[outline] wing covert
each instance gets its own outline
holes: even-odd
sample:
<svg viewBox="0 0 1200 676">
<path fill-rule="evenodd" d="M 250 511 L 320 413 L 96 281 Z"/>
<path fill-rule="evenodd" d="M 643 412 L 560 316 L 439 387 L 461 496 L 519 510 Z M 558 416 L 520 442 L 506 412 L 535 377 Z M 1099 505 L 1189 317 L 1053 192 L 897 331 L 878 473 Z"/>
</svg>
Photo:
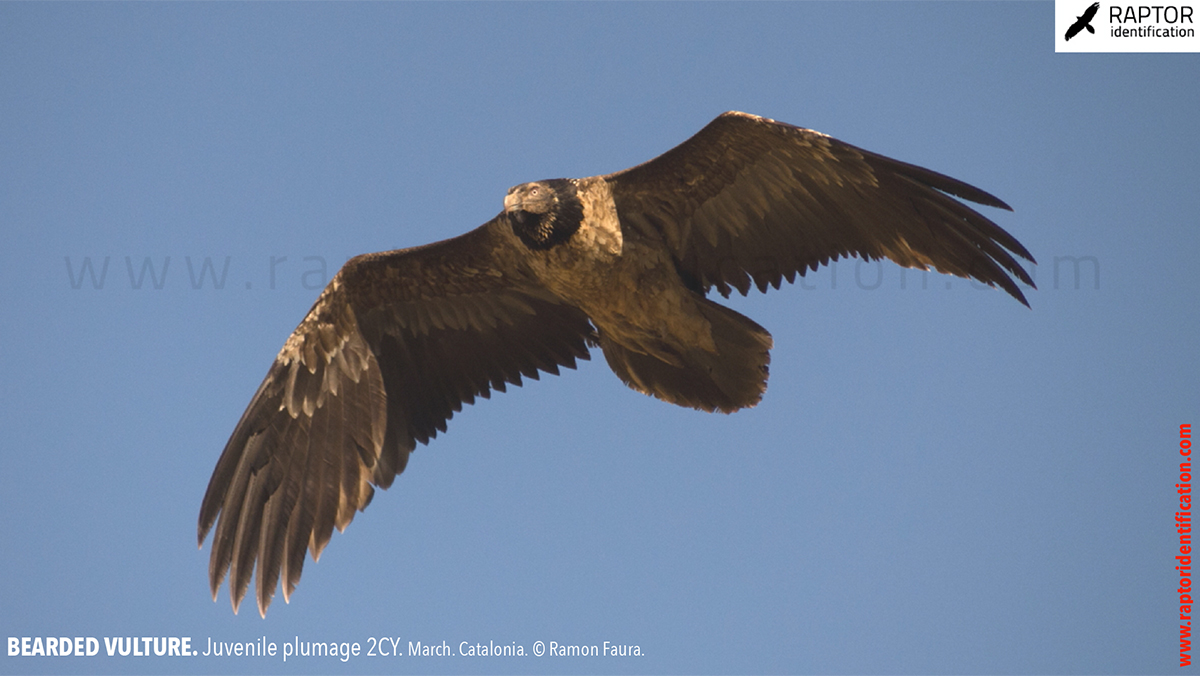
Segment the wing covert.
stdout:
<svg viewBox="0 0 1200 676">
<path fill-rule="evenodd" d="M 465 235 L 423 247 L 355 257 L 338 272 L 283 347 L 230 438 L 215 469 L 201 507 L 197 538 L 201 545 L 215 522 L 209 577 L 214 599 L 228 571 L 232 604 L 236 612 L 255 571 L 258 609 L 264 615 L 281 577 L 286 600 L 300 578 L 306 550 L 317 560 L 335 528 L 342 530 L 370 503 L 376 485 L 386 489 L 404 468 L 417 442 L 428 443 L 464 405 L 545 371 L 554 374 L 587 358 L 597 336 L 586 314 L 527 280 L 497 218 Z"/>
<path fill-rule="evenodd" d="M 733 287 L 745 295 L 753 285 L 763 291 L 839 257 L 888 258 L 903 266 L 937 270 L 999 286 L 1028 306 L 1013 277 L 1033 287 L 1032 280 L 1013 255 L 1033 261 L 1028 251 L 999 226 L 953 197 L 1008 210 L 1006 203 L 984 191 L 944 175 L 866 151 L 814 131 L 743 113 L 724 113 L 687 141 L 646 163 L 608 176 L 623 226 L 665 241 L 681 274 L 699 291 L 715 288 L 727 297 Z"/>
</svg>

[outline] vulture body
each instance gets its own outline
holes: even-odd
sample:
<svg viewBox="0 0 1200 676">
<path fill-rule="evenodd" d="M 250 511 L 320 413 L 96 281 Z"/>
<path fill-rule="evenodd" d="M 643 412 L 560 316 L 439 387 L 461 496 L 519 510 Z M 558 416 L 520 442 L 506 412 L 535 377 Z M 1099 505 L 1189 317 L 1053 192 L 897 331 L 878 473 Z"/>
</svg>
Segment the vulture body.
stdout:
<svg viewBox="0 0 1200 676">
<path fill-rule="evenodd" d="M 1033 261 L 1028 251 L 1002 228 L 955 198 L 1008 210 L 1000 199 L 955 179 L 866 151 L 813 131 L 738 112 L 722 114 L 685 143 L 644 164 L 605 176 L 528 182 L 508 191 L 501 214 L 464 235 L 426 246 L 354 257 L 338 272 L 284 345 L 232 434 L 213 473 L 199 513 L 199 544 L 216 524 L 208 573 L 214 598 L 227 573 L 235 613 L 256 570 L 257 605 L 264 616 L 280 580 L 287 600 L 300 577 L 307 550 L 315 560 L 332 537 L 401 472 L 417 443 L 429 443 L 463 405 L 544 373 L 573 367 L 598 344 L 614 373 L 633 389 L 678 405 L 728 413 L 757 404 L 766 389 L 771 335 L 754 321 L 705 297 L 714 287 L 721 295 L 778 286 L 837 257 L 888 258 L 901 265 L 969 277 L 1002 289 L 1028 305 L 1015 280 L 1034 285 L 1013 255 Z"/>
</svg>

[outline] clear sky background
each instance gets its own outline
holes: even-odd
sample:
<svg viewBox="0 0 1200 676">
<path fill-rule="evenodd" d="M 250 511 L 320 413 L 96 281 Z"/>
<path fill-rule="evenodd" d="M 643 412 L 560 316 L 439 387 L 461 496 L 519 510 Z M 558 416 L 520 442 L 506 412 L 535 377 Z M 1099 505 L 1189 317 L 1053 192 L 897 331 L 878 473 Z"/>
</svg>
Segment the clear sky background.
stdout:
<svg viewBox="0 0 1200 676">
<path fill-rule="evenodd" d="M 458 644 L 638 644 L 641 658 L 395 658 L 107 658 L 44 658 L 0 658 L 0 672 L 359 673 L 1163 673 L 1179 671 L 1174 516 L 1178 424 L 1200 422 L 1200 293 L 1195 252 L 1200 248 L 1200 55 L 1054 55 L 1051 2 L 786 4 L 0 3 L 0 636 L 187 636 L 200 651 L 212 641 L 338 641 L 370 646 L 371 637 Z M 729 108 L 773 117 L 960 178 L 1004 198 L 1016 211 L 988 213 L 1038 257 L 1030 308 L 961 280 L 845 261 L 790 287 L 728 302 L 774 333 L 770 388 L 759 407 L 725 417 L 674 407 L 626 389 L 595 352 L 591 362 L 468 408 L 312 563 L 288 605 L 279 596 L 264 621 L 249 602 L 234 616 L 225 587 L 214 604 L 207 589 L 208 546 L 195 548 L 197 510 L 218 454 L 280 346 L 340 264 L 357 253 L 412 246 L 460 234 L 497 214 L 507 187 L 527 180 L 608 173 L 657 156 Z"/>
</svg>

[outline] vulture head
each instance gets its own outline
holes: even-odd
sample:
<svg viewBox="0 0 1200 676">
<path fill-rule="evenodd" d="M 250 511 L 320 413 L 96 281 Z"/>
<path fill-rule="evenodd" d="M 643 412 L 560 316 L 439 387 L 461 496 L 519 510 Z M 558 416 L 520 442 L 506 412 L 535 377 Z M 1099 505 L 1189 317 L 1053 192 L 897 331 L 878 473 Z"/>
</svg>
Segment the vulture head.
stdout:
<svg viewBox="0 0 1200 676">
<path fill-rule="evenodd" d="M 553 179 L 516 185 L 509 190 L 504 201 L 504 209 L 514 233 L 530 249 L 545 250 L 568 240 L 579 229 L 583 216 L 582 205 L 578 198 L 575 181 L 567 179 Z"/>
</svg>

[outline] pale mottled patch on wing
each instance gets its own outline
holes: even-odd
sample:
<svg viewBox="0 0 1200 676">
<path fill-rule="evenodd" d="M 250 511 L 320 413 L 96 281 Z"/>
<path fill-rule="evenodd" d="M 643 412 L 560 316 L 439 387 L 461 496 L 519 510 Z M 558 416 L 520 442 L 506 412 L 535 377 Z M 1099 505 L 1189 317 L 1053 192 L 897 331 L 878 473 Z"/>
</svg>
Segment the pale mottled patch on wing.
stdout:
<svg viewBox="0 0 1200 676">
<path fill-rule="evenodd" d="M 623 250 L 624 242 L 616 207 L 610 187 L 606 181 L 598 178 L 576 180 L 578 195 L 583 207 L 583 220 L 580 228 L 573 239 L 572 245 L 587 250 L 591 250 L 611 256 L 619 256 Z"/>
<path fill-rule="evenodd" d="M 562 366 L 573 368 L 597 338 L 586 314 L 530 282 L 504 223 L 494 221 L 466 235 L 426 247 L 357 257 L 343 266 L 284 345 L 221 454 L 201 507 L 197 536 L 201 544 L 215 523 L 209 578 L 214 598 L 227 573 L 235 612 L 255 576 L 259 612 L 264 614 L 282 577 L 284 598 L 288 600 L 300 577 L 307 550 L 317 560 L 335 529 L 344 530 L 373 497 L 375 486 L 388 488 L 418 442 L 428 443 L 464 405 L 544 372 L 557 374 Z"/>
</svg>

